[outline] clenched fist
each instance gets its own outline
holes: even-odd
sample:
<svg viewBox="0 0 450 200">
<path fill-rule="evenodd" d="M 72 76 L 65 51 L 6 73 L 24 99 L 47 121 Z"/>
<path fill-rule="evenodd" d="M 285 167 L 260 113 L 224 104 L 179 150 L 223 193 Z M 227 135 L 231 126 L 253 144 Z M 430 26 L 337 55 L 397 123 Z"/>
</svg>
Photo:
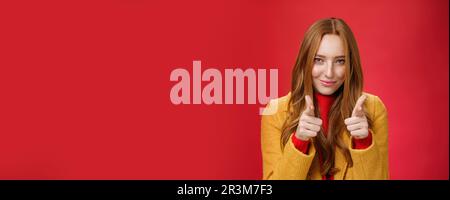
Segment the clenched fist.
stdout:
<svg viewBox="0 0 450 200">
<path fill-rule="evenodd" d="M 299 117 L 299 122 L 296 133 L 295 134 L 296 137 L 301 140 L 306 141 L 313 137 L 317 136 L 317 134 L 320 130 L 321 129 L 322 121 L 321 119 L 314 116 L 314 107 L 313 102 L 309 95 L 306 95 L 305 98 L 306 103 L 306 107 L 304 111 L 301 114 L 300 119 Z"/>
</svg>

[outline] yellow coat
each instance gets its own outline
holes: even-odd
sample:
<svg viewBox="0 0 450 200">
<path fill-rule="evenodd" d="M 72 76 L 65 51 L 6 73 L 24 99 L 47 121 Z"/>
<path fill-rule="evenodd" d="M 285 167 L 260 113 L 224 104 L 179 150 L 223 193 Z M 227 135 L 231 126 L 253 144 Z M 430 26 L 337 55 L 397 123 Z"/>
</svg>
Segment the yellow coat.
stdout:
<svg viewBox="0 0 450 200">
<path fill-rule="evenodd" d="M 262 116 L 261 125 L 261 142 L 263 165 L 263 179 L 303 180 L 308 179 L 318 180 L 322 179 L 318 157 L 313 144 L 310 145 L 308 155 L 296 149 L 290 138 L 283 150 L 280 146 L 281 128 L 286 118 L 287 105 L 290 97 L 290 92 L 288 95 L 271 101 L 266 107 L 265 114 L 275 110 L 274 114 Z M 353 161 L 353 167 L 349 167 L 343 153 L 337 147 L 335 154 L 335 167 L 340 169 L 334 176 L 334 180 L 350 180 L 355 179 L 359 180 L 376 179 L 389 179 L 388 152 L 388 122 L 386 109 L 379 97 L 366 93 L 367 98 L 363 106 L 373 121 L 373 126 L 370 130 L 372 133 L 372 143 L 368 148 L 360 150 L 352 149 L 351 143 L 352 139 L 350 133 L 346 130 L 341 134 L 341 138 L 348 147 Z"/>
</svg>

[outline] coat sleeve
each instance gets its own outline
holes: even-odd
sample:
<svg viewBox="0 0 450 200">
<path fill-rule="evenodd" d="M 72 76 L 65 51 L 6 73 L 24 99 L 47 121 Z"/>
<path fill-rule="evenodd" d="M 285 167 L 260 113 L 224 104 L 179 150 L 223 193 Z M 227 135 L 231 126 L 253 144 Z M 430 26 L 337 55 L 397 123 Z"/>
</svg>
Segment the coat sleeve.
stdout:
<svg viewBox="0 0 450 200">
<path fill-rule="evenodd" d="M 373 123 L 371 128 L 372 138 L 372 143 L 368 148 L 364 149 L 353 149 L 350 143 L 349 147 L 350 151 L 353 162 L 353 175 L 354 179 L 367 180 L 382 180 L 389 179 L 388 150 L 388 120 L 387 111 L 385 106 L 381 100 L 377 96 L 373 96 L 372 102 L 367 102 L 372 109 L 368 108 L 368 109 L 373 111 L 372 117 Z"/>
<path fill-rule="evenodd" d="M 296 149 L 291 139 L 289 139 L 283 150 L 281 149 L 280 142 L 281 134 L 281 127 L 284 122 L 279 120 L 279 113 L 281 112 L 277 107 L 277 112 L 271 115 L 262 115 L 261 126 L 261 142 L 263 166 L 263 180 L 275 180 L 279 179 L 286 180 L 302 180 L 306 179 L 315 154 L 315 149 L 311 146 L 307 155 Z M 278 107 L 278 103 L 276 100 L 271 102 L 267 105 L 266 110 L 273 110 L 274 106 Z"/>
</svg>

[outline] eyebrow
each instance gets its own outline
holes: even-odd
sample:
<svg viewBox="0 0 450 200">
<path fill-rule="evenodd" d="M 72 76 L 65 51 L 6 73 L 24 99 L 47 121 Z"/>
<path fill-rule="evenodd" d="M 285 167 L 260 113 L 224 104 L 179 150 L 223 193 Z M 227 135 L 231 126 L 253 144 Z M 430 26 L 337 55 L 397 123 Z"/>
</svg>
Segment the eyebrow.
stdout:
<svg viewBox="0 0 450 200">
<path fill-rule="evenodd" d="M 326 56 L 318 54 L 317 53 L 315 57 L 326 58 Z M 341 56 L 337 56 L 334 58 L 344 58 L 346 57 L 342 55 Z"/>
</svg>

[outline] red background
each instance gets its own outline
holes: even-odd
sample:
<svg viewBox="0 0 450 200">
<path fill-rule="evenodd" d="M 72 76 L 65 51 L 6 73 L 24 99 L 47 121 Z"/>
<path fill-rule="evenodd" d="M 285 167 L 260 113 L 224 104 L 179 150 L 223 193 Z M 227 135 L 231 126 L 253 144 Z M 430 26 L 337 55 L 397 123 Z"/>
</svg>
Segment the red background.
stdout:
<svg viewBox="0 0 450 200">
<path fill-rule="evenodd" d="M 365 90 L 381 97 L 389 111 L 390 167 L 391 179 L 448 179 L 449 128 L 448 124 L 449 42 L 448 0 L 352 1 L 172 1 L 117 0 L 109 1 L 2 1 L 0 7 L 0 179 L 260 179 L 262 175 L 259 105 L 173 105 L 168 95 L 174 83 L 168 80 L 172 69 L 182 67 L 192 71 L 192 60 L 202 60 L 202 70 L 213 67 L 222 70 L 226 68 L 279 68 L 279 96 L 285 95 L 289 90 L 291 69 L 295 61 L 304 32 L 317 19 L 333 16 L 345 19 L 354 32 L 360 49 L 365 78 Z"/>
</svg>

